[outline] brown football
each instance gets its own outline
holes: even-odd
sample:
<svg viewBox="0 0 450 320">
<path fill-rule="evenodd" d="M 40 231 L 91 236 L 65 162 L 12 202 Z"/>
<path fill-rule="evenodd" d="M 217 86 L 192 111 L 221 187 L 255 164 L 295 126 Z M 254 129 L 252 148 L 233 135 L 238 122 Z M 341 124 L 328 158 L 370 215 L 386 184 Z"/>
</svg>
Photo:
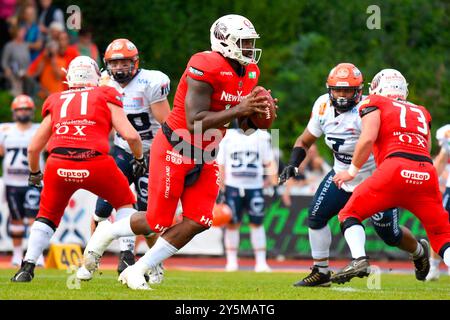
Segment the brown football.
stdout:
<svg viewBox="0 0 450 320">
<path fill-rule="evenodd" d="M 263 89 L 256 95 L 259 96 L 267 96 L 269 101 L 270 105 L 266 107 L 266 112 L 265 114 L 255 113 L 249 116 L 251 120 L 255 125 L 257 127 L 260 129 L 269 129 L 275 119 L 276 115 L 276 111 L 274 99 L 272 97 L 269 91 L 268 91 L 264 88 L 260 86 L 257 86 L 252 90 L 256 90 L 260 88 Z"/>
</svg>

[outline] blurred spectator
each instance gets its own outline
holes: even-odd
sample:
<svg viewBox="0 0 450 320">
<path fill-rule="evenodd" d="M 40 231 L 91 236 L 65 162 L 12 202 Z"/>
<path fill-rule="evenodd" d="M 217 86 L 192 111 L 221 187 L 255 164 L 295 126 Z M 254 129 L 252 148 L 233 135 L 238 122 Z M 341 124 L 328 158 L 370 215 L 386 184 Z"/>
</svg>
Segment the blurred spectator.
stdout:
<svg viewBox="0 0 450 320">
<path fill-rule="evenodd" d="M 30 62 L 30 56 L 28 46 L 24 40 L 25 34 L 25 28 L 21 27 L 13 26 L 10 33 L 13 40 L 9 41 L 5 46 L 3 51 L 1 64 L 5 75 L 11 86 L 11 94 L 14 96 L 24 93 L 24 79 L 26 76 L 26 72 Z"/>
<path fill-rule="evenodd" d="M 325 175 L 333 168 L 321 157 L 315 144 L 313 144 L 308 151 L 307 156 L 300 166 L 299 169 L 299 174 L 296 178 L 290 179 L 286 183 L 284 192 L 281 199 L 286 206 L 291 206 L 291 193 L 306 195 L 313 195 L 317 189 Z"/>
<path fill-rule="evenodd" d="M 9 27 L 12 23 L 11 19 L 13 18 L 15 13 L 16 7 L 16 0 L 0 0 L 0 51 L 9 40 L 10 40 Z"/>
<path fill-rule="evenodd" d="M 25 6 L 23 12 L 23 16 L 21 20 L 21 25 L 26 29 L 25 37 L 25 41 L 28 45 L 30 51 L 30 55 L 31 61 L 34 61 L 42 48 L 43 43 L 42 36 L 37 23 L 37 15 L 35 5 L 29 4 Z"/>
<path fill-rule="evenodd" d="M 71 61 L 76 57 L 80 55 L 80 54 L 76 47 L 69 46 L 69 37 L 67 33 L 63 32 L 59 34 L 58 39 L 58 52 L 60 56 L 64 57 L 66 64 L 64 68 L 67 69 Z"/>
<path fill-rule="evenodd" d="M 99 66 L 101 65 L 101 61 L 98 48 L 94 42 L 93 44 L 92 37 L 92 32 L 89 30 L 85 29 L 81 29 L 78 36 L 78 43 L 75 44 L 70 47 L 72 47 L 76 49 L 79 53 L 80 55 L 92 57 L 91 58 L 96 61 Z"/>
<path fill-rule="evenodd" d="M 28 71 L 31 76 L 39 79 L 41 89 L 39 95 L 42 99 L 52 93 L 62 91 L 67 89 L 67 87 L 63 82 L 65 78 L 65 73 L 62 69 L 67 69 L 69 64 L 72 59 L 79 55 L 76 49 L 68 47 L 69 43 L 69 39 L 66 32 L 61 32 L 58 37 L 58 41 L 53 41 L 48 42 L 44 50 L 30 66 Z"/>
<path fill-rule="evenodd" d="M 47 37 L 49 32 L 49 28 L 52 22 L 57 22 L 61 24 L 64 29 L 64 14 L 62 10 L 52 4 L 53 0 L 40 0 L 41 12 L 39 18 L 39 25 L 40 31 Z M 46 40 L 49 40 L 48 36 Z"/>
<path fill-rule="evenodd" d="M 46 42 L 53 41 L 58 41 L 59 35 L 65 31 L 64 26 L 64 25 L 59 22 L 53 21 L 48 28 L 47 39 L 46 37 Z"/>
</svg>

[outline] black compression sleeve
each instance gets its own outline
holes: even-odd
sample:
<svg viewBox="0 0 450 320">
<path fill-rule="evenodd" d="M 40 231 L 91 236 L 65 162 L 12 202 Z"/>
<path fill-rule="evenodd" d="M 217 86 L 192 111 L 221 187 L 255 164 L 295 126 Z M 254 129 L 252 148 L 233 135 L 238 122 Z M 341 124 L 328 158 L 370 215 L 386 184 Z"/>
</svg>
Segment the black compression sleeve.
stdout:
<svg viewBox="0 0 450 320">
<path fill-rule="evenodd" d="M 305 158 L 306 156 L 306 150 L 302 147 L 294 147 L 291 153 L 290 159 L 289 161 L 289 165 L 293 165 L 296 167 L 298 167 Z"/>
</svg>

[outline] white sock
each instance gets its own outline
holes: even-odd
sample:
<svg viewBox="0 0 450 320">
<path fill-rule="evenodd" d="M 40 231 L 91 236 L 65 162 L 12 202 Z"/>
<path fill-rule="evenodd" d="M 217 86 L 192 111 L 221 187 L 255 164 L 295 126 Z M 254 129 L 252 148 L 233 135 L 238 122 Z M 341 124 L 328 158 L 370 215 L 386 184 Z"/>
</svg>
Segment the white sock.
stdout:
<svg viewBox="0 0 450 320">
<path fill-rule="evenodd" d="M 226 228 L 224 234 L 224 240 L 226 252 L 227 264 L 233 265 L 237 265 L 238 263 L 238 249 L 240 237 L 239 229 L 230 229 Z"/>
<path fill-rule="evenodd" d="M 441 259 L 437 258 L 439 259 L 435 259 L 431 257 L 430 256 L 429 262 L 430 260 L 430 267 L 434 269 L 440 268 L 439 267 L 439 265 L 441 261 Z"/>
<path fill-rule="evenodd" d="M 28 246 L 26 254 L 24 260 L 29 261 L 35 264 L 37 260 L 42 253 L 44 249 L 48 247 L 50 240 L 54 233 L 54 231 L 51 227 L 46 224 L 39 221 L 34 221 L 34 222 L 31 228 L 29 237 L 28 242 Z"/>
<path fill-rule="evenodd" d="M 266 237 L 265 230 L 263 225 L 261 225 L 257 227 L 251 227 L 250 230 L 250 236 L 251 242 L 254 252 L 256 261 L 256 265 L 262 265 L 266 264 Z"/>
<path fill-rule="evenodd" d="M 122 219 L 115 222 L 111 225 L 111 233 L 115 240 L 121 237 L 127 237 L 136 235 L 132 231 L 130 223 L 131 216 L 127 216 Z"/>
<path fill-rule="evenodd" d="M 311 253 L 314 260 L 329 258 L 329 250 L 332 240 L 331 232 L 329 226 L 327 225 L 321 229 L 313 229 L 309 228 L 309 240 L 311 248 Z"/>
<path fill-rule="evenodd" d="M 411 254 L 412 258 L 415 259 L 423 255 L 424 253 L 424 251 L 422 245 L 418 242 L 417 241 L 417 246 L 415 251 Z"/>
<path fill-rule="evenodd" d="M 353 225 L 345 230 L 344 235 L 344 236 L 349 247 L 350 248 L 352 257 L 355 259 L 366 255 L 364 246 L 365 246 L 366 237 L 365 235 L 364 228 L 360 225 Z"/>
<path fill-rule="evenodd" d="M 443 256 L 443 260 L 446 265 L 450 268 L 450 248 L 447 248 L 444 253 Z"/>
<path fill-rule="evenodd" d="M 126 251 L 128 250 L 134 252 L 136 239 L 134 235 L 130 237 L 123 237 L 119 238 L 119 243 L 120 251 Z M 122 208 L 117 211 L 116 216 L 116 221 L 119 221 L 127 218 L 131 219 L 131 215 L 138 211 L 133 208 Z M 131 224 L 130 226 L 130 231 L 131 229 Z"/>
<path fill-rule="evenodd" d="M 23 252 L 21 244 L 20 246 L 14 246 L 13 249 L 13 256 L 16 257 L 21 257 L 23 256 Z"/>
<path fill-rule="evenodd" d="M 136 263 L 136 268 L 140 269 L 143 275 L 150 269 L 156 267 L 160 263 L 171 256 L 175 254 L 178 250 L 178 249 L 161 237 L 159 237 L 152 248 L 149 249 Z"/>
</svg>

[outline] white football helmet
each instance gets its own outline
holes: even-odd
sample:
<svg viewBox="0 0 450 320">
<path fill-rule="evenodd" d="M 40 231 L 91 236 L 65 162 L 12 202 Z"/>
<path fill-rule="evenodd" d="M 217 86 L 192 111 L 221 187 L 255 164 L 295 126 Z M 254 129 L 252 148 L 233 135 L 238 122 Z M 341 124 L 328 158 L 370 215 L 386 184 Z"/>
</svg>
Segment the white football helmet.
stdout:
<svg viewBox="0 0 450 320">
<path fill-rule="evenodd" d="M 78 56 L 70 62 L 67 72 L 66 78 L 69 88 L 86 87 L 94 86 L 98 86 L 101 75 L 97 64 L 94 60 L 87 56 Z"/>
<path fill-rule="evenodd" d="M 251 22 L 246 18 L 240 15 L 230 14 L 217 19 L 212 25 L 210 31 L 211 49 L 222 54 L 225 57 L 236 60 L 243 65 L 247 65 L 251 63 L 257 64 L 261 56 L 262 50 L 255 47 L 255 43 L 259 36 Z M 251 48 L 243 48 L 242 40 L 246 40 L 247 39 L 253 40 L 253 44 Z"/>
<path fill-rule="evenodd" d="M 408 84 L 405 78 L 398 70 L 392 69 L 384 69 L 377 73 L 370 84 L 369 90 L 369 94 L 374 94 L 384 96 L 389 98 L 396 99 L 406 100 L 408 93 Z"/>
</svg>

